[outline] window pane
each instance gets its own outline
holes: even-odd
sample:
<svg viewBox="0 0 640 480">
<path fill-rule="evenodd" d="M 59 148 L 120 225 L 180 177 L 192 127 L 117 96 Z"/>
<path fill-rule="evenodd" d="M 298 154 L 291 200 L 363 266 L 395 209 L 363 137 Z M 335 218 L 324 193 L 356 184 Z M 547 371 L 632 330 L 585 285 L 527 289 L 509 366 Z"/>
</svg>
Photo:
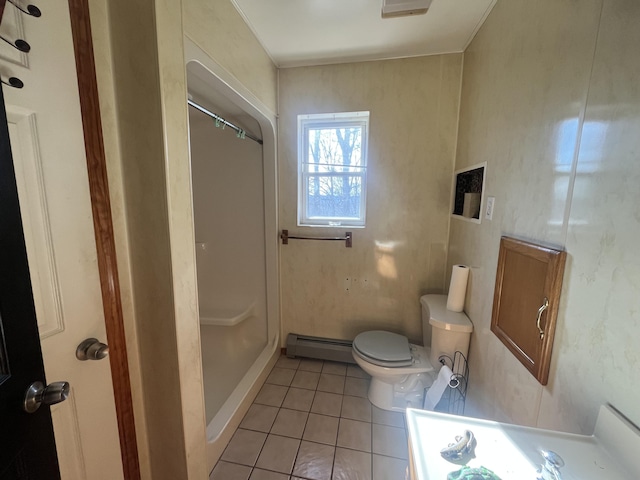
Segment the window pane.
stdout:
<svg viewBox="0 0 640 480">
<path fill-rule="evenodd" d="M 343 166 L 320 164 L 309 164 L 305 166 L 305 171 L 310 173 L 329 174 L 344 174 L 342 173 L 351 174 L 360 174 L 364 172 L 366 168 L 354 166 Z"/>
<path fill-rule="evenodd" d="M 329 175 L 315 176 L 310 175 L 307 179 L 307 218 L 319 217 L 360 218 L 361 197 L 362 193 L 362 177 L 349 175 L 333 176 Z"/>
<path fill-rule="evenodd" d="M 298 225 L 337 226 L 353 226 L 360 227 L 365 225 L 366 196 L 367 144 L 369 117 L 369 111 L 298 115 L 298 199 Z"/>
<path fill-rule="evenodd" d="M 308 133 L 308 151 L 307 160 L 309 172 L 344 172 L 351 171 L 350 167 L 362 167 L 362 127 L 356 127 L 337 127 L 309 128 Z"/>
</svg>

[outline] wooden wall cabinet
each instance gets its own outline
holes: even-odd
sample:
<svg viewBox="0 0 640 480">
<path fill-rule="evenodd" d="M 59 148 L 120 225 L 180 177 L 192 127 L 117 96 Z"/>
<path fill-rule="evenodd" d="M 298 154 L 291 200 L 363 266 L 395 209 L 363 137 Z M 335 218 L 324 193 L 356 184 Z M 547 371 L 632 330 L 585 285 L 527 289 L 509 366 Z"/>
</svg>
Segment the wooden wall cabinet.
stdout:
<svg viewBox="0 0 640 480">
<path fill-rule="evenodd" d="M 534 376 L 543 385 L 547 384 L 564 269 L 567 252 L 506 237 L 501 238 L 494 297 L 491 330 Z"/>
</svg>

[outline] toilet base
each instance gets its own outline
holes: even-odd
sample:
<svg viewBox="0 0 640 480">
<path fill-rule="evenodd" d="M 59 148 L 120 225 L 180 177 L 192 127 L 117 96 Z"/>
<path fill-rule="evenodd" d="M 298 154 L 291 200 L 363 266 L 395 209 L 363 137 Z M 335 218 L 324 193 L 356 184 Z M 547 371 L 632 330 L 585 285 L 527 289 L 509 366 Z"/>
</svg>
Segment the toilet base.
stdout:
<svg viewBox="0 0 640 480">
<path fill-rule="evenodd" d="M 371 378 L 368 394 L 369 401 L 377 407 L 384 410 L 404 412 L 408 408 L 415 408 L 422 409 L 425 390 L 432 382 L 431 376 L 420 374 L 421 378 L 420 377 L 414 387 L 408 390 L 402 388 L 404 384 L 391 384 L 380 380 L 375 377 Z"/>
</svg>

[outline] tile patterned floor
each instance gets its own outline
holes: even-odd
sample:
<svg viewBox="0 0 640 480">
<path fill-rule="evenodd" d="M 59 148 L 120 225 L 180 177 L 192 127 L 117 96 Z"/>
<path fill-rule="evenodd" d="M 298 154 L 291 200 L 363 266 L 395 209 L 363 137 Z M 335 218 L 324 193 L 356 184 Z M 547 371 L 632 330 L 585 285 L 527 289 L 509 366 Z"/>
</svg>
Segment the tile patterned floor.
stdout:
<svg viewBox="0 0 640 480">
<path fill-rule="evenodd" d="M 372 405 L 367 398 L 369 378 L 358 366 L 339 363 L 281 357 L 276 364 L 213 471 L 209 480 L 402 480 L 408 477 L 408 462 L 407 437 L 404 414 L 385 411 Z"/>
</svg>

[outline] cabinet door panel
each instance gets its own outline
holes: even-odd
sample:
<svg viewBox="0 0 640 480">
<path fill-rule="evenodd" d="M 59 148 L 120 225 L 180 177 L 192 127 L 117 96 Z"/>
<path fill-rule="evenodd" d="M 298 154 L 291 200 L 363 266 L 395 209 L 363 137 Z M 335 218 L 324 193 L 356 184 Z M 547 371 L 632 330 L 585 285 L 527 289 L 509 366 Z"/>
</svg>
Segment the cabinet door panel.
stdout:
<svg viewBox="0 0 640 480">
<path fill-rule="evenodd" d="M 502 236 L 498 263 L 491 329 L 505 345 L 538 380 L 544 386 L 547 382 L 566 255 L 563 251 Z"/>
</svg>

